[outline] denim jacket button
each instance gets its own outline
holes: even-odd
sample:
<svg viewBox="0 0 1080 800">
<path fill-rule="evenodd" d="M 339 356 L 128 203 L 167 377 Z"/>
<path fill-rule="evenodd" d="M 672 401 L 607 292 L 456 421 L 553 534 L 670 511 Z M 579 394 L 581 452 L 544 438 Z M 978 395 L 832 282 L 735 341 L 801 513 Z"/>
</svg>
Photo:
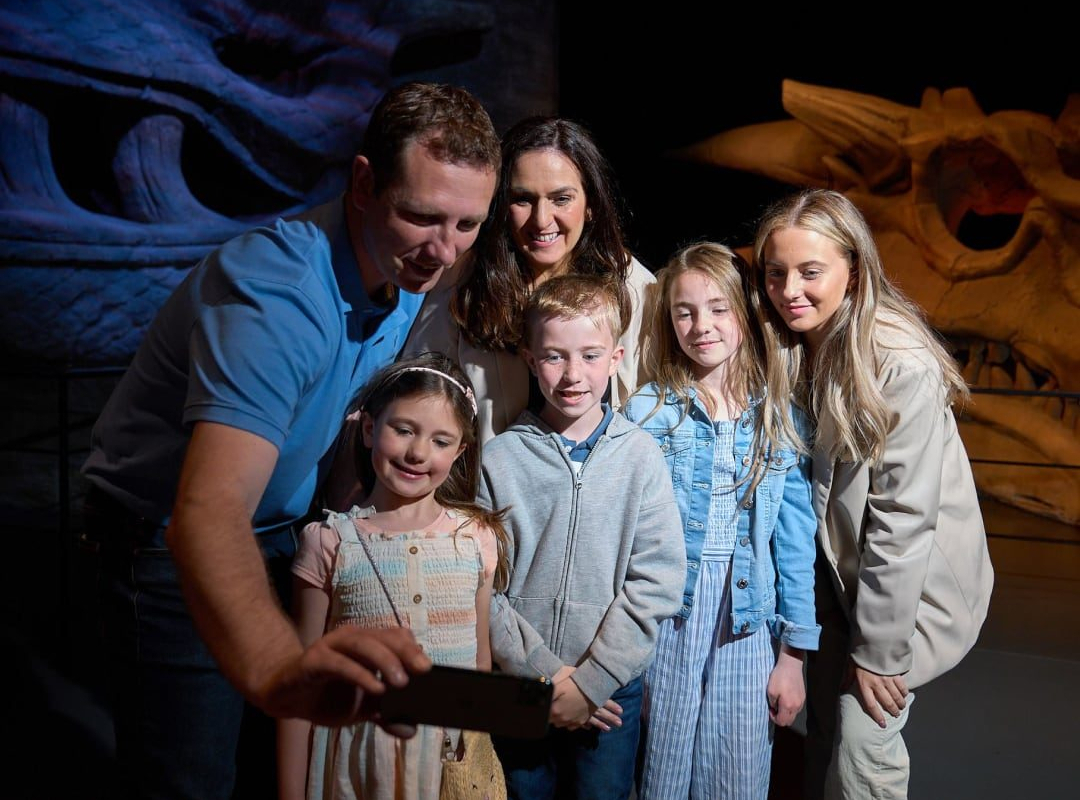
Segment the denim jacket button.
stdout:
<svg viewBox="0 0 1080 800">
<path fill-rule="evenodd" d="M 742 462 L 743 466 L 749 466 L 751 463 L 751 459 L 749 456 L 745 456 L 742 458 Z"/>
<path fill-rule="evenodd" d="M 740 633 L 744 633 L 748 632 L 749 628 L 749 623 L 745 622 L 741 625 L 740 629 Z"/>
<path fill-rule="evenodd" d="M 737 588 L 741 589 L 745 589 L 748 585 L 748 581 L 744 578 L 740 578 L 737 582 Z"/>
<path fill-rule="evenodd" d="M 743 546 L 747 546 L 751 543 L 749 537 L 745 537 L 745 536 L 740 539 L 740 545 Z"/>
<path fill-rule="evenodd" d="M 781 464 L 783 460 L 782 456 L 778 455 L 774 456 L 772 460 L 774 465 L 779 465 Z"/>
</svg>

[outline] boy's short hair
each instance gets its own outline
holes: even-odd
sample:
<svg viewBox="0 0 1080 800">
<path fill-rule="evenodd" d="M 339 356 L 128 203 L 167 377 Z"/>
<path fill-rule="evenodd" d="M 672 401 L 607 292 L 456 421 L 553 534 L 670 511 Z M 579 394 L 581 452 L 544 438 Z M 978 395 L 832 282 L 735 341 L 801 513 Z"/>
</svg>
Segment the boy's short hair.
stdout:
<svg viewBox="0 0 1080 800">
<path fill-rule="evenodd" d="M 375 177 L 375 192 L 379 193 L 398 179 L 401 169 L 401 158 L 407 146 L 414 141 L 422 143 L 432 157 L 441 162 L 491 171 L 498 175 L 501 161 L 501 145 L 490 118 L 479 102 L 465 89 L 445 84 L 410 82 L 390 90 L 375 107 L 364 136 L 360 152 L 367 157 Z"/>
<path fill-rule="evenodd" d="M 527 347 L 531 346 L 533 332 L 540 322 L 549 318 L 573 319 L 584 316 L 594 317 L 598 327 L 606 325 L 611 332 L 613 343 L 617 344 L 627 326 L 631 313 L 630 297 L 623 284 L 613 277 L 581 274 L 567 274 L 550 279 L 533 291 L 525 307 L 523 344 Z"/>
</svg>

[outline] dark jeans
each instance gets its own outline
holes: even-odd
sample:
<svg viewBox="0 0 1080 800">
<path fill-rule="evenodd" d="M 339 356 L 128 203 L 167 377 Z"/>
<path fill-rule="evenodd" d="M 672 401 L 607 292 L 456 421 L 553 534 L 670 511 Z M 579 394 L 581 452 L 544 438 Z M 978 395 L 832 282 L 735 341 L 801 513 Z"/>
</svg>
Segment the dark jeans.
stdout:
<svg viewBox="0 0 1080 800">
<path fill-rule="evenodd" d="M 176 566 L 164 543 L 162 529 L 144 525 L 97 489 L 88 496 L 86 514 L 87 536 L 100 543 L 100 572 L 104 639 L 114 696 L 114 719 L 120 775 L 125 796 L 144 798 L 187 798 L 274 797 L 276 792 L 274 721 L 249 706 L 218 670 L 217 665 L 195 629 L 181 593 Z M 288 587 L 288 558 L 267 560 L 276 583 Z"/>
<path fill-rule="evenodd" d="M 612 698 L 623 707 L 622 726 L 605 733 L 591 728 L 571 731 L 552 727 L 542 740 L 496 739 L 496 749 L 504 769 L 509 797 L 524 800 L 550 800 L 554 798 L 577 798 L 581 800 L 625 800 L 631 794 L 639 738 L 642 697 L 642 680 L 638 678 L 616 692 Z"/>
<path fill-rule="evenodd" d="M 822 628 L 818 650 L 807 652 L 806 682 L 807 735 L 804 744 L 804 800 L 822 800 L 825 795 L 825 781 L 833 750 L 836 728 L 839 685 L 845 675 L 850 647 L 850 630 L 847 618 L 833 588 L 832 578 L 826 558 L 819 545 L 815 562 L 815 602 L 817 619 Z"/>
</svg>

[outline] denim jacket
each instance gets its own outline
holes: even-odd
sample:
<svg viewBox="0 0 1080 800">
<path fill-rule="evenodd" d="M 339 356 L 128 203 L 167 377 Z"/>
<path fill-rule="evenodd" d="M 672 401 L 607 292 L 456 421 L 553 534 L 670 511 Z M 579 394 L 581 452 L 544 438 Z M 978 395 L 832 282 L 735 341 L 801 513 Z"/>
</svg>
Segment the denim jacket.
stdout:
<svg viewBox="0 0 1080 800">
<path fill-rule="evenodd" d="M 754 632 L 765 623 L 774 637 L 792 647 L 816 651 L 820 632 L 814 613 L 814 565 L 817 522 L 812 503 L 809 456 L 801 456 L 792 448 L 769 452 L 766 473 L 751 497 L 744 497 L 748 483 L 736 489 L 739 497 L 739 514 L 731 571 L 732 631 L 737 634 Z M 692 389 L 690 412 L 683 418 L 683 402 L 669 395 L 655 414 L 649 415 L 655 407 L 659 388 L 652 382 L 642 388 L 624 405 L 623 414 L 653 436 L 665 456 L 683 523 L 687 562 L 687 574 L 679 616 L 687 619 L 692 608 L 709 511 L 716 431 L 712 420 Z M 752 402 L 735 426 L 736 480 L 746 477 L 753 462 L 753 432 L 759 402 Z M 809 426 L 804 415 L 793 409 L 797 429 L 805 437 Z"/>
</svg>

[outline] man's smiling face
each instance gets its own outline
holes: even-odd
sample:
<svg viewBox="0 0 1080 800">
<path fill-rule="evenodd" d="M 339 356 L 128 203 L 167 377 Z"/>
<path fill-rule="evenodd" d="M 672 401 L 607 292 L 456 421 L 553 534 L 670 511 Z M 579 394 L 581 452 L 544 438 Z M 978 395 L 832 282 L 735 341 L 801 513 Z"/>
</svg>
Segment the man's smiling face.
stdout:
<svg viewBox="0 0 1080 800">
<path fill-rule="evenodd" d="M 475 242 L 481 224 L 487 216 L 496 181 L 496 171 L 463 164 L 445 163 L 433 157 L 422 142 L 410 142 L 402 152 L 398 178 L 381 192 L 375 194 L 373 176 L 365 158 L 358 155 L 354 171 L 350 202 L 362 212 L 359 221 L 359 243 L 354 232 L 354 242 L 365 288 L 370 294 L 388 281 L 409 292 L 424 293 L 435 287 L 445 269 L 451 267 Z"/>
</svg>

